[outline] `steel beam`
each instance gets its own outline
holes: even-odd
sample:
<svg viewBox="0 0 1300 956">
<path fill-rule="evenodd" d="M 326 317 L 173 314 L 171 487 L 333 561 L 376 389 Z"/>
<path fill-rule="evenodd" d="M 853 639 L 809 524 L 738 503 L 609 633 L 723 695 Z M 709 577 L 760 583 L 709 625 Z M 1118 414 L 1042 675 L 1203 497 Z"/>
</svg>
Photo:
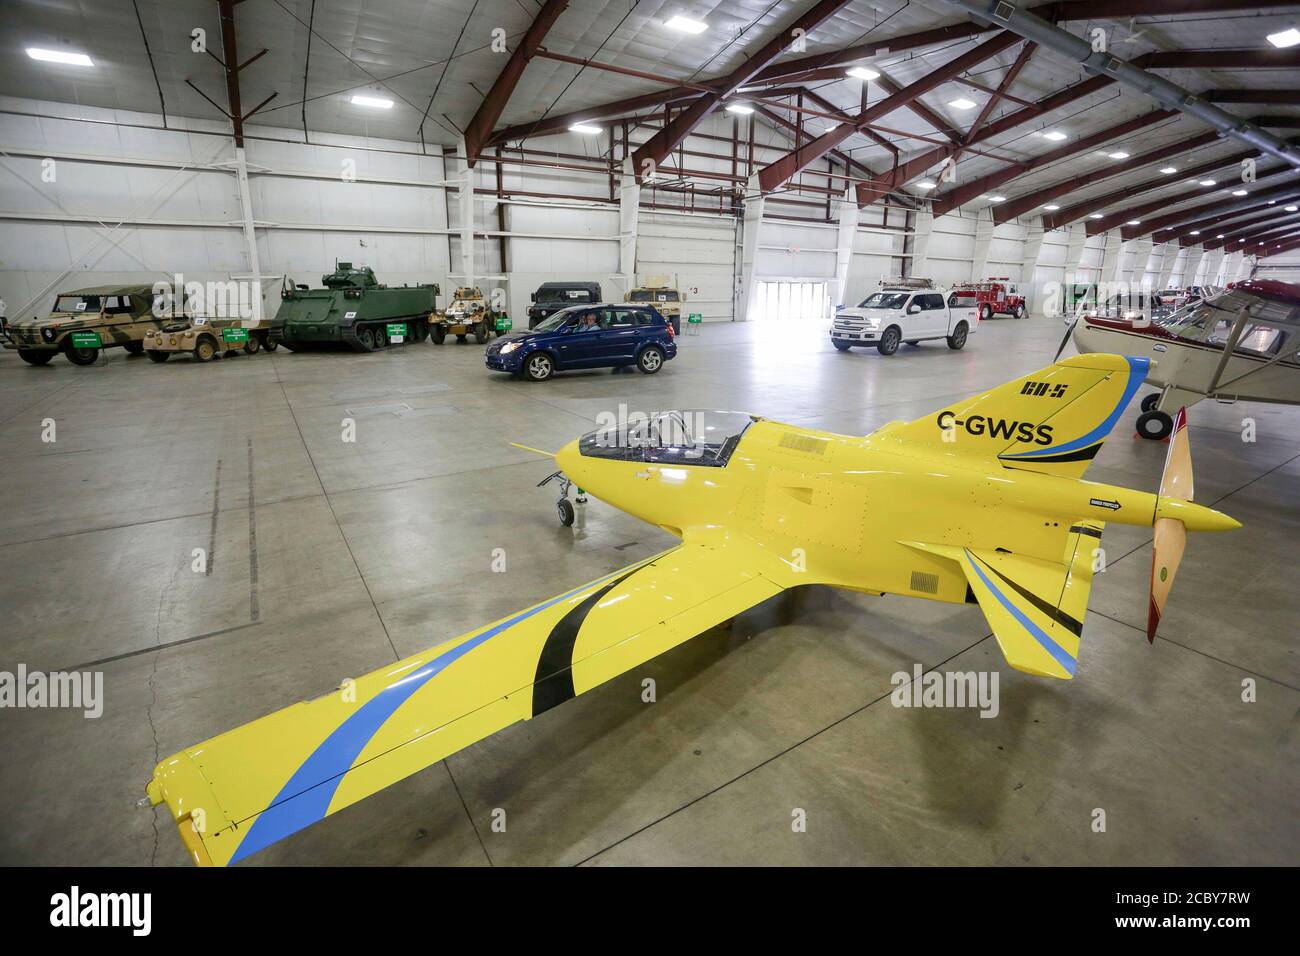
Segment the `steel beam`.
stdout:
<svg viewBox="0 0 1300 956">
<path fill-rule="evenodd" d="M 1217 215 L 1184 224 L 1165 232 L 1166 240 L 1177 240 L 1182 247 L 1202 245 L 1201 236 L 1210 234 L 1245 228 L 1250 224 L 1258 225 L 1257 220 L 1273 215 L 1277 205 L 1264 202 L 1250 208 Z M 1193 236 L 1193 231 L 1199 234 Z"/>
<path fill-rule="evenodd" d="M 1244 237 L 1248 242 L 1265 241 L 1274 242 L 1280 233 L 1290 233 L 1300 228 L 1300 214 L 1292 214 L 1279 218 L 1273 218 L 1234 230 L 1219 233 L 1224 239 L 1214 238 L 1204 242 L 1205 248 L 1214 248 L 1225 246 L 1230 249 Z"/>
<path fill-rule="evenodd" d="M 546 0 L 520 42 L 512 52 L 505 66 L 482 101 L 464 132 L 467 165 L 472 168 L 481 151 L 487 146 L 494 127 L 520 80 L 529 61 L 533 57 L 555 22 L 568 6 L 568 0 Z"/>
<path fill-rule="evenodd" d="M 1008 90 L 1030 59 L 1037 45 L 1031 41 L 1027 41 L 1005 74 L 997 87 L 992 93 L 975 120 L 960 141 L 964 144 L 971 143 L 998 102 L 1008 95 Z M 1018 100 L 1024 105 L 1030 105 Z"/>
<path fill-rule="evenodd" d="M 755 75 L 779 56 L 789 47 L 801 42 L 807 34 L 848 4 L 849 0 L 819 0 L 816 4 L 765 44 L 742 64 L 716 84 L 714 92 L 703 95 L 692 103 L 637 149 L 632 157 L 634 171 L 639 180 L 654 172 L 662 162 L 721 101 L 751 80 Z"/>
<path fill-rule="evenodd" d="M 942 215 L 976 198 L 982 194 L 999 187 L 1024 174 L 1054 162 L 1075 157 L 1082 151 L 1175 117 L 1177 113 L 1172 110 L 1163 109 L 1152 111 L 1046 152 L 1016 165 L 984 176 L 958 187 L 935 199 L 932 207 L 935 215 Z"/>
<path fill-rule="evenodd" d="M 1180 197 L 1159 197 L 1146 203 L 1113 212 L 1100 219 L 1087 221 L 1088 235 L 1096 235 L 1124 225 L 1134 219 L 1141 220 L 1152 214 L 1157 215 L 1173 206 L 1224 192 L 1224 185 L 1216 182 L 1213 186 L 1192 186 L 1189 193 Z M 1244 200 L 1243 207 L 1251 204 L 1250 199 L 1262 194 L 1265 199 L 1272 195 L 1261 182 L 1277 176 L 1287 176 L 1286 182 L 1294 182 L 1295 178 L 1288 167 L 1280 167 L 1262 176 L 1255 185 L 1255 192 Z M 1164 241 L 1168 236 L 1160 236 L 1159 240 Z"/>
<path fill-rule="evenodd" d="M 1180 211 L 1176 211 L 1150 220 L 1143 220 L 1140 225 L 1122 227 L 1121 232 L 1125 240 L 1145 235 L 1170 231 L 1176 226 L 1190 222 L 1205 215 L 1220 212 L 1226 213 L 1256 207 L 1260 201 L 1271 199 L 1289 199 L 1300 194 L 1300 176 L 1288 174 L 1283 181 L 1269 188 L 1257 190 L 1247 197 L 1237 198 L 1227 201 L 1222 200 Z M 1158 241 L 1165 241 L 1166 235 L 1157 236 Z"/>
<path fill-rule="evenodd" d="M 844 123 L 777 159 L 760 171 L 760 183 L 764 192 L 772 192 L 831 149 L 837 146 L 859 129 L 909 103 L 955 76 L 1011 47 L 1019 41 L 1015 34 L 998 33 L 972 49 L 937 68 L 900 90 L 864 110 L 851 123 Z"/>
<path fill-rule="evenodd" d="M 961 144 L 961 135 L 947 120 L 937 114 L 918 98 L 908 103 L 906 108 L 923 121 L 927 123 L 940 135 L 954 144 Z M 876 82 L 890 94 L 896 94 L 901 92 L 902 87 L 885 74 L 880 68 L 875 68 L 880 74 Z"/>
<path fill-rule="evenodd" d="M 993 210 L 993 220 L 999 224 L 1036 209 L 1043 204 L 1108 178 L 1126 173 L 1158 161 L 1215 143 L 1219 140 L 1218 133 L 1207 132 L 1128 159 L 1099 167 L 1096 171 L 1052 184 L 1019 198 L 997 206 Z M 1053 220 L 1052 229 L 1073 220 Z M 1124 193 L 1132 193 L 1131 188 Z"/>
</svg>

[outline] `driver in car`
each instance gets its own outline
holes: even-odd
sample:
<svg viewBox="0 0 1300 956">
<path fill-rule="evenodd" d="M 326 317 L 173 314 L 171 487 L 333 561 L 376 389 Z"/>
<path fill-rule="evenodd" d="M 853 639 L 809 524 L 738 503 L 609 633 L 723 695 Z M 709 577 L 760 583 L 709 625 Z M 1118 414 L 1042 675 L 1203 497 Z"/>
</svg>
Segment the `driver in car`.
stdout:
<svg viewBox="0 0 1300 956">
<path fill-rule="evenodd" d="M 580 322 L 577 331 L 581 332 L 594 331 L 599 331 L 601 327 L 596 313 L 592 312 L 587 312 Z"/>
</svg>

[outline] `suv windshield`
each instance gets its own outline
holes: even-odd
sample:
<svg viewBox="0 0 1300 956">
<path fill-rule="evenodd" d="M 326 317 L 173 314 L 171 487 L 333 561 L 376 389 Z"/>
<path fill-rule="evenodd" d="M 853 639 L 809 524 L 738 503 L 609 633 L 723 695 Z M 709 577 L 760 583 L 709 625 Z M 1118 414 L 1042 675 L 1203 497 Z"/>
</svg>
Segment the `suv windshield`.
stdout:
<svg viewBox="0 0 1300 956">
<path fill-rule="evenodd" d="M 910 293 L 904 292 L 878 292 L 873 294 L 859 304 L 857 308 L 866 309 L 901 309 L 906 302 Z"/>
<path fill-rule="evenodd" d="M 623 424 L 610 426 L 588 433 L 579 440 L 579 452 L 588 457 L 664 464 L 721 467 L 726 465 L 745 431 L 754 421 L 753 417 L 744 413 L 704 410 L 675 410 L 648 415 L 632 413 Z"/>
<path fill-rule="evenodd" d="M 567 302 L 590 302 L 594 301 L 589 290 L 583 289 L 543 289 L 537 293 L 536 301 L 540 303 Z"/>
<path fill-rule="evenodd" d="M 642 289 L 632 291 L 629 296 L 629 302 L 674 302 L 679 301 L 678 291 L 674 290 L 652 289 Z"/>
<path fill-rule="evenodd" d="M 53 311 L 68 313 L 98 313 L 102 309 L 108 313 L 123 313 L 131 311 L 131 301 L 129 296 L 68 295 L 59 295 L 56 299 Z"/>
</svg>

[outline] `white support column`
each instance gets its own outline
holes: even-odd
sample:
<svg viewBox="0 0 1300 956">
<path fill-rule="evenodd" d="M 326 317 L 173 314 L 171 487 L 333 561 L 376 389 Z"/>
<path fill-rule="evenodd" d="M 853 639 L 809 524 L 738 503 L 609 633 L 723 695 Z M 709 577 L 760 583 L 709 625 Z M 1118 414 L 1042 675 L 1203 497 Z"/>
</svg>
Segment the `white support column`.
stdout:
<svg viewBox="0 0 1300 956">
<path fill-rule="evenodd" d="M 1222 287 L 1226 284 L 1230 277 L 1234 276 L 1244 255 L 1239 251 L 1234 251 L 1223 256 L 1218 269 L 1211 284 Z"/>
<path fill-rule="evenodd" d="M 914 227 L 912 239 L 912 254 L 910 266 L 910 275 L 917 277 L 926 277 L 928 273 L 928 255 L 934 220 L 932 213 L 927 210 L 919 210 L 914 213 Z"/>
<path fill-rule="evenodd" d="M 1168 253 L 1167 243 L 1151 243 L 1145 259 L 1139 259 L 1146 262 L 1141 278 L 1144 282 L 1149 277 L 1149 284 L 1156 292 L 1165 287 L 1161 284 L 1165 259 Z"/>
<path fill-rule="evenodd" d="M 836 262 L 836 288 L 834 294 L 834 304 L 845 305 L 855 237 L 860 215 L 853 186 L 849 185 L 839 203 L 839 215 L 837 231 Z"/>
<path fill-rule="evenodd" d="M 1045 232 L 1039 223 L 1028 227 L 1023 247 L 1020 277 L 1020 285 L 1026 296 L 1026 307 L 1029 315 L 1038 314 L 1036 310 L 1043 299 L 1035 282 L 1037 264 L 1041 254 Z"/>
<path fill-rule="evenodd" d="M 1241 281 L 1249 278 L 1253 272 L 1257 259 L 1255 256 L 1247 256 L 1243 255 L 1232 281 Z"/>
<path fill-rule="evenodd" d="M 1105 241 L 1099 278 L 1099 282 L 1111 284 L 1119 282 L 1122 263 L 1125 257 L 1125 243 L 1120 232 L 1116 230 L 1110 230 L 1105 235 Z"/>
<path fill-rule="evenodd" d="M 620 204 L 620 222 L 619 235 L 620 247 L 619 270 L 626 283 L 625 293 L 633 287 L 635 280 L 638 234 L 640 186 L 632 172 L 631 157 L 623 160 L 623 175 L 619 192 Z"/>
<path fill-rule="evenodd" d="M 242 227 L 252 287 L 252 320 L 259 323 L 263 317 L 260 259 L 256 241 L 251 195 L 248 177 L 245 150 L 241 147 L 235 147 L 235 165 L 242 216 Z"/>
<path fill-rule="evenodd" d="M 475 275 L 474 250 L 474 170 L 466 164 L 456 175 L 460 246 L 460 270 L 463 276 L 463 286 L 473 286 Z M 469 156 L 463 139 L 459 143 L 459 156 Z"/>
<path fill-rule="evenodd" d="M 1223 256 L 1222 249 L 1204 251 L 1197 269 L 1193 284 L 1200 285 L 1209 283 L 1210 278 L 1217 275 Z"/>
<path fill-rule="evenodd" d="M 738 321 L 747 321 L 750 304 L 754 289 L 754 275 L 759 236 L 763 218 L 765 199 L 760 187 L 757 174 L 750 176 L 745 191 L 741 249 L 741 267 L 740 286 L 737 297 L 737 313 L 733 318 Z"/>
<path fill-rule="evenodd" d="M 1177 246 L 1171 242 L 1165 242 L 1164 247 L 1164 256 L 1161 269 L 1159 287 L 1163 289 L 1179 287 L 1187 258 L 1187 249 Z"/>
<path fill-rule="evenodd" d="M 1064 265 L 1063 281 L 1066 285 L 1083 281 L 1080 275 L 1080 268 L 1088 237 L 1085 224 L 1077 223 L 1070 226 Z"/>
<path fill-rule="evenodd" d="M 985 219 L 982 214 L 977 220 L 974 241 L 973 259 L 969 279 L 974 282 L 981 281 L 987 277 L 989 252 L 996 228 L 990 212 L 989 218 Z"/>
</svg>

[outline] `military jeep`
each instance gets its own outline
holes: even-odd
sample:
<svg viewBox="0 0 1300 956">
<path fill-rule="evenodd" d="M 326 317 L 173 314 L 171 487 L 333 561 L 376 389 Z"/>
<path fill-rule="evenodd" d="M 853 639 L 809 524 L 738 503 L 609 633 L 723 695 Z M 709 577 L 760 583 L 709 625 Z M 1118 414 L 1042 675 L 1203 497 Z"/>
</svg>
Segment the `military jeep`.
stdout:
<svg viewBox="0 0 1300 956">
<path fill-rule="evenodd" d="M 26 363 L 41 367 L 62 352 L 73 365 L 88 366 L 96 362 L 102 350 L 119 346 L 132 355 L 143 354 L 145 334 L 172 320 L 169 308 L 154 309 L 155 297 L 152 286 L 106 286 L 59 293 L 49 313 L 28 319 L 18 318 L 0 325 L 4 348 L 14 349 Z"/>
<path fill-rule="evenodd" d="M 236 319 L 198 317 L 164 325 L 162 329 L 149 331 L 144 338 L 145 353 L 154 362 L 166 362 L 173 353 L 189 352 L 197 362 L 206 362 L 221 354 L 232 356 L 240 353 L 255 354 L 264 348 L 273 352 L 279 344 L 269 338 L 271 322 L 265 319 L 260 323 Z"/>
</svg>

